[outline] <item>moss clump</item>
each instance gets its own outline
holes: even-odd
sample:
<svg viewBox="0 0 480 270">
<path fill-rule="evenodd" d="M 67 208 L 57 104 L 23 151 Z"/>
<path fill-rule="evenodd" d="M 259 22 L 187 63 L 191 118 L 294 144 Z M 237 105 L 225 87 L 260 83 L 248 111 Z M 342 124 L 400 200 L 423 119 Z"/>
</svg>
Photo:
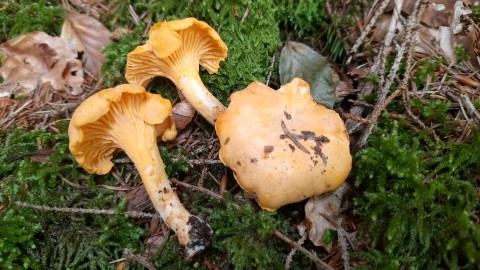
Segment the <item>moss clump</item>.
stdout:
<svg viewBox="0 0 480 270">
<path fill-rule="evenodd" d="M 144 31 L 143 27 L 137 27 L 129 34 L 122 34 L 118 40 L 113 40 L 109 45 L 105 47 L 103 51 L 106 58 L 106 62 L 102 65 L 103 88 L 110 88 L 123 83 L 127 83 L 127 82 L 124 76 L 127 59 L 127 54 L 135 49 L 136 46 L 142 45 L 143 41 L 142 34 Z"/>
<path fill-rule="evenodd" d="M 384 120 L 382 126 L 370 139 L 370 146 L 359 153 L 356 159 L 356 185 L 364 191 L 363 197 L 356 199 L 356 208 L 363 221 L 364 230 L 371 238 L 370 251 L 360 255 L 373 263 L 367 268 L 378 269 L 398 269 L 402 263 L 414 269 L 475 269 L 475 263 L 480 260 L 480 224 L 474 219 L 480 205 L 478 176 L 480 165 L 480 135 L 477 131 L 472 143 L 464 144 L 443 142 L 435 143 L 426 132 L 418 134 L 401 128 L 401 122 Z"/>
<path fill-rule="evenodd" d="M 42 31 L 51 35 L 59 35 L 63 23 L 64 13 L 56 1 L 41 0 L 37 1 L 21 0 L 8 0 L 0 4 L 0 19 L 1 23 L 0 34 L 0 43 L 12 38 L 20 34 L 36 31 Z"/>
<path fill-rule="evenodd" d="M 283 268 L 286 256 L 282 249 L 285 246 L 277 239 L 273 235 L 274 230 L 279 229 L 286 226 L 278 218 L 276 212 L 256 211 L 250 204 L 239 201 L 235 201 L 231 198 L 227 196 L 227 200 L 226 204 L 218 205 L 212 209 L 207 209 L 209 216 L 208 220 L 214 230 L 213 248 L 227 254 L 229 263 L 230 261 L 236 269 L 278 269 Z M 234 204 L 240 205 L 239 207 Z"/>
<path fill-rule="evenodd" d="M 298 1 L 282 0 L 276 0 L 275 3 L 279 10 L 279 14 L 278 19 L 281 23 L 282 28 L 288 30 L 292 30 L 296 35 L 301 36 L 307 34 L 312 34 L 319 31 L 320 28 L 326 24 L 327 18 L 325 7 L 325 0 L 302 0 Z"/>
</svg>

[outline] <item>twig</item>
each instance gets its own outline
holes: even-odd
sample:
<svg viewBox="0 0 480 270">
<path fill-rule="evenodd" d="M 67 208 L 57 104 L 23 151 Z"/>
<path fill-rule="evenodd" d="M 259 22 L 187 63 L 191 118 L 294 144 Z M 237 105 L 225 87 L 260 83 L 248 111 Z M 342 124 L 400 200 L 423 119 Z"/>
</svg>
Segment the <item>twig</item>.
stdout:
<svg viewBox="0 0 480 270">
<path fill-rule="evenodd" d="M 461 95 L 460 93 L 460 99 L 458 99 L 464 103 L 468 113 L 474 120 L 476 124 L 480 126 L 480 114 L 473 104 L 472 102 L 467 95 L 462 93 Z"/>
<path fill-rule="evenodd" d="M 28 100 L 19 108 L 10 114 L 0 121 L 0 126 L 4 125 L 7 122 L 16 117 L 19 113 L 33 102 L 33 100 Z"/>
<path fill-rule="evenodd" d="M 125 249 L 123 253 L 124 257 L 127 261 L 134 261 L 140 264 L 149 270 L 158 270 L 154 265 L 145 258 L 144 257 L 133 254 L 129 249 Z"/>
<path fill-rule="evenodd" d="M 134 20 L 134 22 L 137 26 L 141 24 L 143 25 L 143 24 L 140 19 L 136 12 L 135 11 L 132 5 L 130 4 L 128 4 L 127 7 L 128 10 L 131 15 L 133 20 Z"/>
<path fill-rule="evenodd" d="M 43 211 L 50 211 L 70 213 L 79 214 L 90 214 L 109 215 L 113 215 L 120 214 L 118 211 L 114 210 L 97 209 L 75 208 L 53 207 L 42 205 L 38 205 L 20 201 L 14 201 L 15 205 L 22 207 L 35 209 Z M 158 214 L 153 214 L 136 211 L 128 211 L 124 212 L 130 217 L 135 218 L 144 218 L 148 217 L 149 218 L 158 217 Z"/>
<path fill-rule="evenodd" d="M 275 229 L 274 234 L 276 236 L 291 246 L 297 249 L 309 257 L 312 261 L 316 263 L 319 268 L 324 269 L 333 270 L 335 269 L 321 260 L 314 254 L 306 249 L 302 246 L 279 231 Z"/>
<path fill-rule="evenodd" d="M 381 78 L 380 84 L 383 84 L 383 79 L 386 62 L 385 60 L 387 55 L 391 52 L 392 48 L 390 47 L 381 46 L 380 51 L 375 59 L 375 60 L 369 71 L 369 74 L 377 76 Z M 347 119 L 346 124 L 347 130 L 349 135 L 351 135 L 360 129 L 360 128 L 364 123 L 356 121 L 352 119 Z M 375 86 L 375 84 L 371 81 L 367 81 L 365 85 L 361 90 L 360 97 L 363 97 L 371 94 Z M 357 105 L 351 108 L 350 113 L 352 115 L 356 115 L 360 116 L 363 112 L 364 107 Z"/>
<path fill-rule="evenodd" d="M 393 11 L 393 15 L 391 19 L 387 34 L 386 35 L 384 41 L 385 46 L 390 46 L 394 38 L 397 26 L 397 22 L 399 19 L 403 3 L 403 0 L 396 0 L 394 1 L 395 5 Z"/>
<path fill-rule="evenodd" d="M 284 135 L 292 141 L 299 149 L 308 154 L 310 154 L 310 153 L 296 138 L 288 129 L 285 124 L 283 120 L 281 122 L 281 126 L 285 134 Z"/>
<path fill-rule="evenodd" d="M 298 250 L 297 248 L 293 247 L 289 254 L 288 253 L 287 258 L 285 264 L 285 269 L 290 269 L 291 263 L 294 255 Z M 296 242 L 300 245 L 302 245 L 307 238 L 308 234 L 306 233 L 302 234 L 304 235 Z"/>
<path fill-rule="evenodd" d="M 203 187 L 204 181 L 206 177 L 206 173 L 208 168 L 205 165 L 204 168 L 202 170 L 200 180 L 198 182 L 198 186 Z M 207 157 L 207 159 L 211 159 L 212 157 L 212 156 L 216 150 L 216 144 L 213 144 L 211 149 Z M 211 139 L 213 138 L 215 133 L 213 132 L 210 137 Z"/>
<path fill-rule="evenodd" d="M 176 179 L 171 178 L 170 181 L 175 184 L 196 190 L 209 195 L 218 199 L 222 201 L 226 201 L 225 200 L 222 195 L 219 194 L 206 188 L 190 184 L 180 181 Z"/>
<path fill-rule="evenodd" d="M 190 159 L 186 161 L 188 162 L 187 163 L 195 165 L 208 165 L 221 164 L 223 163 L 219 160 L 209 159 Z M 175 161 L 179 159 L 173 159 Z"/>
<path fill-rule="evenodd" d="M 272 57 L 271 64 L 269 70 L 269 72 L 267 76 L 266 83 L 267 87 L 269 84 L 269 83 L 273 69 L 274 69 L 274 65 L 276 56 L 275 51 Z"/>
<path fill-rule="evenodd" d="M 390 1 L 383 1 L 378 8 L 367 25 L 365 27 L 359 38 L 356 40 L 350 52 L 350 55 L 346 63 L 347 65 L 351 62 L 353 53 L 356 53 L 359 48 L 363 43 L 368 35 L 371 31 L 375 25 L 376 22 L 380 15 L 383 13 L 387 6 Z"/>
<path fill-rule="evenodd" d="M 359 149 L 366 144 L 368 138 L 376 124 L 377 120 L 381 113 L 386 107 L 401 91 L 405 90 L 410 78 L 410 69 L 412 65 L 413 53 L 413 48 L 416 44 L 415 33 L 415 29 L 417 28 L 419 19 L 426 7 L 426 0 L 415 0 L 414 9 L 416 12 L 410 15 L 408 22 L 405 40 L 399 49 L 387 79 L 377 100 L 374 110 L 368 119 L 371 123 L 367 125 L 359 139 L 358 144 Z M 397 75 L 397 71 L 399 70 L 401 61 L 408 45 L 407 56 L 407 67 L 402 82 L 395 92 L 391 94 L 387 100 L 386 97 L 393 83 L 394 79 Z"/>
<path fill-rule="evenodd" d="M 360 123 L 367 124 L 371 123 L 370 121 L 357 115 L 355 115 L 348 113 L 341 113 L 341 117 L 347 119 L 353 120 Z"/>
</svg>

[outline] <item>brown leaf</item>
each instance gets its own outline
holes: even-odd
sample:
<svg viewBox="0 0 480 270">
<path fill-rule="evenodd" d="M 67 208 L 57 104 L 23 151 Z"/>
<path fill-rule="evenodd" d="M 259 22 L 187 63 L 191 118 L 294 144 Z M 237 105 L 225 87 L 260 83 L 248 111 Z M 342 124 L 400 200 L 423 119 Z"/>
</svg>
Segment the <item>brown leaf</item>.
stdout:
<svg viewBox="0 0 480 270">
<path fill-rule="evenodd" d="M 74 93 L 79 94 L 81 85 L 83 82 L 83 72 L 81 68 L 81 62 L 76 59 L 77 53 L 70 48 L 63 40 L 57 37 L 53 37 L 43 32 L 30 32 L 32 33 L 23 34 L 0 45 L 0 51 L 5 54 L 0 71 L 0 76 L 5 80 L 0 86 L 0 97 L 11 96 L 28 95 L 41 84 L 50 83 L 53 89 L 58 90 L 64 89 L 67 87 L 75 89 Z M 81 72 L 75 72 L 75 79 L 69 77 L 66 81 L 63 74 L 68 65 L 70 71 L 74 67 Z"/>
<path fill-rule="evenodd" d="M 323 216 L 328 216 L 337 221 L 337 224 L 341 224 L 341 218 L 338 218 L 338 214 L 341 204 L 342 198 L 348 188 L 346 184 L 344 184 L 332 193 L 323 194 L 318 196 L 311 197 L 305 205 L 305 212 L 307 224 L 309 224 L 308 229 L 308 236 L 314 245 L 324 247 L 327 251 L 331 251 L 332 244 L 327 244 L 322 240 L 325 230 L 330 229 L 336 230 L 336 227 Z"/>
<path fill-rule="evenodd" d="M 102 23 L 91 17 L 77 13 L 71 13 L 66 16 L 62 29 L 61 38 L 65 40 L 73 49 L 80 53 L 83 53 L 82 57 L 82 61 L 86 70 L 91 73 L 94 77 L 99 78 L 101 75 L 101 67 L 105 61 L 105 57 L 102 53 L 102 48 L 109 43 L 111 33 Z"/>
<path fill-rule="evenodd" d="M 195 115 L 195 109 L 186 101 L 181 101 L 173 106 L 172 110 L 173 112 L 173 116 L 175 123 L 177 129 L 180 130 L 185 128 L 192 120 Z"/>
</svg>

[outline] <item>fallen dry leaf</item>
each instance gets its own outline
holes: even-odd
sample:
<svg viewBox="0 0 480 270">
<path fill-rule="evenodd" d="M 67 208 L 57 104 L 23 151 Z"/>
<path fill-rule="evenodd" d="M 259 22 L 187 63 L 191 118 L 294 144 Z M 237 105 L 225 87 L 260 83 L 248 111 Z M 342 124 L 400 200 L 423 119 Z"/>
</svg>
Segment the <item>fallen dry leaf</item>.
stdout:
<svg viewBox="0 0 480 270">
<path fill-rule="evenodd" d="M 342 220 L 337 216 L 341 205 L 342 198 L 348 189 L 347 184 L 342 184 L 338 189 L 331 193 L 324 194 L 317 196 L 311 197 L 308 201 L 305 206 L 306 223 L 308 224 L 308 236 L 314 245 L 324 247 L 329 253 L 332 247 L 332 244 L 327 244 L 322 240 L 324 233 L 327 229 L 336 230 L 336 227 L 323 216 L 328 216 L 335 220 L 338 225 L 340 225 Z"/>
<path fill-rule="evenodd" d="M 69 90 L 73 94 L 77 94 L 81 93 L 81 86 L 83 82 L 83 72 L 81 63 L 77 58 L 77 53 L 68 47 L 68 45 L 60 38 L 51 36 L 43 32 L 30 32 L 32 33 L 23 34 L 0 45 L 0 51 L 5 55 L 0 70 L 0 76 L 5 80 L 0 86 L 0 97 L 27 95 L 37 88 L 42 84 L 49 83 L 54 90 Z"/>
<path fill-rule="evenodd" d="M 173 106 L 172 109 L 173 116 L 175 123 L 177 129 L 180 130 L 185 128 L 192 120 L 195 115 L 195 109 L 186 101 L 181 101 Z"/>
<path fill-rule="evenodd" d="M 103 47 L 109 43 L 111 34 L 109 30 L 104 25 L 94 18 L 78 13 L 69 13 L 66 17 L 62 27 L 61 38 L 67 42 L 71 48 L 82 54 L 82 60 L 84 67 L 90 74 L 96 78 L 100 78 L 102 65 L 105 61 L 105 57 L 102 52 Z"/>
</svg>

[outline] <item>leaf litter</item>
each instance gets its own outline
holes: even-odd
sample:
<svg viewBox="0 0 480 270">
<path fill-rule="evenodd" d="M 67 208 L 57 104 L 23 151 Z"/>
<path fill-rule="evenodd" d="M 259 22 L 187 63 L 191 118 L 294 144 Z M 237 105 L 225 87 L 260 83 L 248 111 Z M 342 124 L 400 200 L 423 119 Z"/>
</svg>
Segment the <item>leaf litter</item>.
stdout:
<svg viewBox="0 0 480 270">
<path fill-rule="evenodd" d="M 111 33 L 104 25 L 97 20 L 91 17 L 78 13 L 68 13 L 62 27 L 61 38 L 66 41 L 71 48 L 80 54 L 85 69 L 95 78 L 101 78 L 101 68 L 106 59 L 102 52 L 102 49 L 109 44 Z"/>
</svg>

